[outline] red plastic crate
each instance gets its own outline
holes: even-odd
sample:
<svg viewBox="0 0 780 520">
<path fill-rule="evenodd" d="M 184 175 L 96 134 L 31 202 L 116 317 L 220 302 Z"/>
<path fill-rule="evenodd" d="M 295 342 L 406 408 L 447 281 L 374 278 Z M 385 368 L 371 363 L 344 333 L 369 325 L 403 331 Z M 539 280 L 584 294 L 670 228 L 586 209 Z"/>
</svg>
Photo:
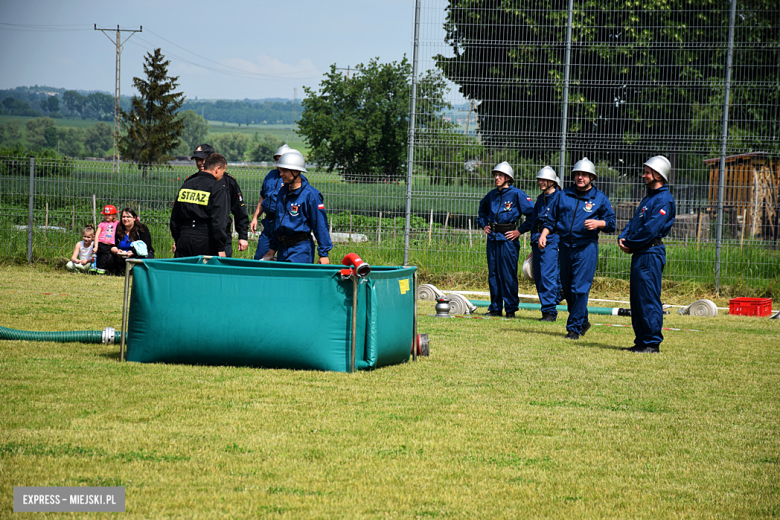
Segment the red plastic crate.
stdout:
<svg viewBox="0 0 780 520">
<path fill-rule="evenodd" d="M 772 298 L 736 298 L 729 301 L 729 314 L 732 315 L 755 316 L 764 317 L 770 315 L 772 310 Z"/>
</svg>

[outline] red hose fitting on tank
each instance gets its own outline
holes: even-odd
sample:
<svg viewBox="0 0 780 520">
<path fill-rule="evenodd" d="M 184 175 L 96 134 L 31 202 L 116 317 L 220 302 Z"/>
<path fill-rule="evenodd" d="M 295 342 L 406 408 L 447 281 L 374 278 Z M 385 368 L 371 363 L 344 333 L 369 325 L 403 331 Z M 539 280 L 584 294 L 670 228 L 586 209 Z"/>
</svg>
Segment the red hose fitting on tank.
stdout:
<svg viewBox="0 0 780 520">
<path fill-rule="evenodd" d="M 350 266 L 354 267 L 356 273 L 358 277 L 364 277 L 371 273 L 371 266 L 363 261 L 356 253 L 349 253 L 343 258 L 342 263 L 343 265 Z"/>
</svg>

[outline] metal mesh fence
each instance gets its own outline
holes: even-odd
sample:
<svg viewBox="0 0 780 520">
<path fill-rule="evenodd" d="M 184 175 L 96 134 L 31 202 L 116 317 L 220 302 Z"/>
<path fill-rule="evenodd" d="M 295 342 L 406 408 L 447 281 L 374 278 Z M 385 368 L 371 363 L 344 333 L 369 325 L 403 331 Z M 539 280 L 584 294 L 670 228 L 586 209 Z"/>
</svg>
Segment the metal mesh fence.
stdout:
<svg viewBox="0 0 780 520">
<path fill-rule="evenodd" d="M 597 165 L 597 186 L 609 196 L 617 214 L 618 232 L 602 237 L 597 276 L 628 279 L 630 258 L 617 250 L 616 236 L 632 215 L 645 191 L 640 178 L 643 162 L 657 153 L 669 157 L 673 166 L 670 189 L 677 203 L 677 221 L 667 242 L 668 260 L 664 278 L 680 282 L 742 284 L 760 288 L 779 283 L 780 179 L 780 9 L 774 1 L 737 2 L 730 45 L 730 5 L 714 1 L 701 6 L 679 0 L 626 9 L 624 3 L 568 3 L 552 1 L 418 0 L 419 19 L 415 50 L 419 78 L 432 71 L 442 75 L 449 87 L 443 114 L 422 92 L 417 95 L 411 171 L 411 222 L 408 258 L 425 276 L 486 273 L 484 237 L 475 223 L 479 201 L 492 187 L 492 166 L 506 159 L 515 169 L 518 186 L 534 199 L 539 193 L 534 176 L 543 165 L 552 165 L 567 186 L 571 165 L 585 155 Z M 28 257 L 66 260 L 84 227 L 105 204 L 134 207 L 151 230 L 158 257 L 172 256 L 168 220 L 177 188 L 194 169 L 191 165 L 156 167 L 144 174 L 135 165 L 123 164 L 117 174 L 104 162 L 39 161 L 34 168 L 32 248 L 29 252 L 30 158 L 0 158 L 0 257 L 22 261 Z M 359 183 L 346 180 L 336 173 L 312 171 L 307 177 L 324 195 L 336 243 L 335 256 L 355 249 L 376 264 L 398 265 L 404 261 L 406 182 Z M 229 166 L 228 171 L 240 181 L 250 218 L 258 199 L 262 180 L 271 166 Z M 721 158 L 725 157 L 721 227 L 718 223 Z M 723 107 L 729 92 L 728 131 L 724 140 Z M 252 258 L 255 245 L 237 256 Z M 521 252 L 531 252 L 524 235 Z"/>
<path fill-rule="evenodd" d="M 730 6 L 727 2 L 644 2 L 632 8 L 617 2 L 569 2 L 529 1 L 420 0 L 415 54 L 419 71 L 440 70 L 449 83 L 450 125 L 416 124 L 414 138 L 414 199 L 418 206 L 433 208 L 435 220 L 463 229 L 476 213 L 479 199 L 492 187 L 491 167 L 506 159 L 515 169 L 518 186 L 534 199 L 539 193 L 534 176 L 543 165 L 551 165 L 568 186 L 571 165 L 586 156 L 597 165 L 597 187 L 608 195 L 618 216 L 617 236 L 631 217 L 643 195 L 642 162 L 661 153 L 672 161 L 671 191 L 676 200 L 678 216 L 668 243 L 667 279 L 715 284 L 718 265 L 722 284 L 762 283 L 779 278 L 777 244 L 780 222 L 778 187 L 780 179 L 780 9 L 772 2 L 737 2 L 733 26 L 733 44 L 729 46 Z M 626 278 L 631 258 L 617 250 L 615 236 L 602 236 L 597 276 Z M 452 255 L 461 258 L 464 266 L 482 263 L 480 251 L 461 240 L 459 246 L 444 245 L 433 263 Z M 722 155 L 726 157 L 721 237 L 718 242 L 718 175 Z M 723 139 L 723 111 L 727 90 L 729 95 L 728 131 Z M 727 86 L 728 54 L 732 56 L 731 76 Z M 417 113 L 426 112 L 423 99 Z"/>
<path fill-rule="evenodd" d="M 125 207 L 132 207 L 150 230 L 157 258 L 172 257 L 172 241 L 168 225 L 173 202 L 181 185 L 196 169 L 190 164 L 148 167 L 145 176 L 136 164 L 120 163 L 119 173 L 113 173 L 112 163 L 99 161 L 41 160 L 20 157 L 0 158 L 0 258 L 13 261 L 40 260 L 64 263 L 71 255 L 85 225 L 99 223 L 102 219 L 100 212 L 105 205 L 113 203 L 120 211 Z M 325 196 L 335 247 L 334 257 L 355 250 L 367 255 L 375 264 L 398 265 L 403 262 L 404 214 L 405 188 L 403 184 L 363 184 L 344 181 L 338 173 L 329 173 L 309 170 L 308 179 Z M 272 165 L 230 165 L 227 171 L 239 181 L 250 219 L 259 200 L 262 182 Z M 252 258 L 256 248 L 257 235 L 250 232 L 250 249 L 239 253 L 234 243 L 234 257 Z M 427 224 L 416 218 L 413 223 L 420 228 Z"/>
</svg>

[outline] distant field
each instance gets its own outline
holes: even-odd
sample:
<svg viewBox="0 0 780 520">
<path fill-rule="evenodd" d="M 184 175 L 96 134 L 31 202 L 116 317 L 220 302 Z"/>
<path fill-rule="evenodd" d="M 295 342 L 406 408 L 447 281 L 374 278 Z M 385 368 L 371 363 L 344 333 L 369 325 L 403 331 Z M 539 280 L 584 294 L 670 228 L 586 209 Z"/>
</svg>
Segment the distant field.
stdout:
<svg viewBox="0 0 780 520">
<path fill-rule="evenodd" d="M 302 137 L 292 131 L 292 124 L 258 124 L 237 126 L 237 124 L 217 121 L 209 121 L 209 130 L 211 134 L 216 134 L 236 132 L 251 136 L 258 132 L 261 136 L 270 133 L 290 146 L 306 154 L 310 149 Z M 54 120 L 56 126 L 61 127 L 88 128 L 93 126 L 99 121 L 92 119 L 83 120 L 79 118 L 60 118 Z M 27 121 L 35 118 L 31 117 L 0 115 L 0 125 L 15 119 L 20 121 L 24 127 Z M 113 121 L 108 121 L 108 125 L 113 125 Z"/>
<path fill-rule="evenodd" d="M 293 132 L 292 125 L 274 124 L 264 124 L 245 125 L 239 126 L 234 123 L 230 123 L 213 121 L 209 121 L 210 129 L 210 133 L 214 134 L 235 132 L 245 134 L 251 136 L 258 132 L 261 136 L 270 133 L 290 146 L 304 153 L 309 153 L 309 146 L 304 142 L 303 137 Z"/>
<path fill-rule="evenodd" d="M 94 126 L 99 121 L 92 119 L 83 120 L 79 118 L 60 118 L 56 119 L 52 119 L 55 121 L 55 125 L 59 127 L 65 127 L 86 128 Z M 15 119 L 20 121 L 24 127 L 28 121 L 37 118 L 32 117 L 5 115 L 0 115 L 0 124 L 3 124 Z M 106 123 L 113 126 L 113 121 L 110 121 Z"/>
</svg>

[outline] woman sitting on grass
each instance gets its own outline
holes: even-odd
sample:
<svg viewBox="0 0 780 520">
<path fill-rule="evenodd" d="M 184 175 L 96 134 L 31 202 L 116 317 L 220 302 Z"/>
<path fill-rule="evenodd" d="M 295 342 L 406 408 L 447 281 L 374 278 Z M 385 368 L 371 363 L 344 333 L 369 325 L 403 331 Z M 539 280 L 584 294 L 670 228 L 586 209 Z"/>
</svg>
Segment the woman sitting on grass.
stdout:
<svg viewBox="0 0 780 520">
<path fill-rule="evenodd" d="M 129 207 L 125 207 L 121 213 L 121 217 L 116 236 L 116 245 L 112 247 L 111 252 L 114 256 L 114 273 L 120 275 L 124 273 L 126 264 L 126 259 L 133 257 L 139 257 L 138 253 L 131 244 L 136 241 L 141 241 L 146 244 L 147 255 L 142 258 L 150 259 L 154 258 L 154 251 L 150 233 L 147 227 L 139 220 L 135 211 Z"/>
</svg>

